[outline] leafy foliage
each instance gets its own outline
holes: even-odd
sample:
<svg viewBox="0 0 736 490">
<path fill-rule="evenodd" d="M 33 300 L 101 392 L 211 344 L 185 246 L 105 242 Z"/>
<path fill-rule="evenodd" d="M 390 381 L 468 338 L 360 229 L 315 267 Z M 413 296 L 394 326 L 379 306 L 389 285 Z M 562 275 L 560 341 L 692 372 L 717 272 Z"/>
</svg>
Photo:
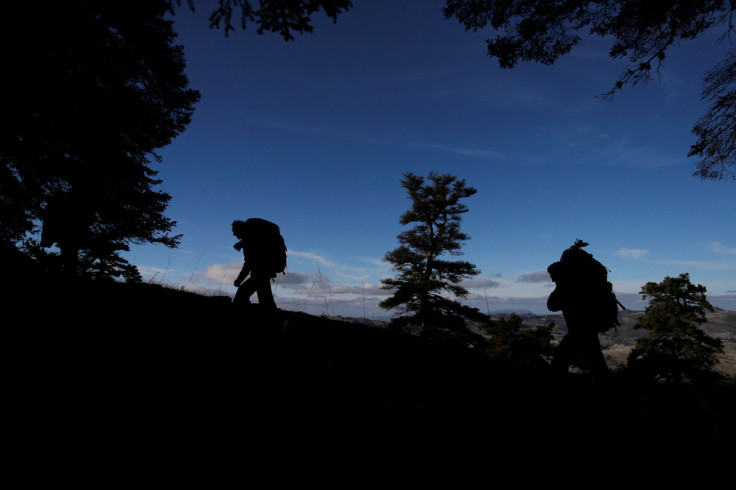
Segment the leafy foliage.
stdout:
<svg viewBox="0 0 736 490">
<path fill-rule="evenodd" d="M 396 277 L 382 280 L 383 288 L 395 290 L 393 295 L 380 303 L 381 307 L 388 309 L 399 308 L 415 316 L 420 324 L 428 324 L 446 316 L 457 317 L 467 313 L 466 308 L 442 296 L 443 292 L 456 297 L 467 297 L 468 291 L 459 284 L 462 280 L 480 274 L 474 265 L 465 261 L 444 259 L 445 255 L 456 256 L 460 255 L 461 242 L 470 238 L 460 228 L 461 216 L 469 210 L 459 200 L 475 195 L 476 189 L 466 186 L 465 180 L 449 174 L 442 175 L 431 171 L 425 185 L 425 178 L 407 171 L 401 183 L 412 201 L 412 207 L 401 216 L 400 223 L 404 225 L 417 223 L 414 227 L 398 235 L 400 246 L 386 254 L 385 259 L 397 273 Z"/>
<path fill-rule="evenodd" d="M 489 338 L 487 342 L 486 350 L 493 359 L 510 364 L 532 368 L 547 367 L 547 359 L 551 358 L 553 351 L 552 341 L 553 337 L 552 332 L 554 324 L 550 324 L 543 326 L 538 326 L 532 329 L 521 329 L 522 321 L 521 317 L 515 314 L 511 314 L 507 317 L 494 318 L 482 327 Z"/>
<path fill-rule="evenodd" d="M 180 238 L 170 234 L 176 223 L 164 215 L 171 196 L 154 188 L 160 183 L 150 163 L 161 159 L 155 152 L 168 144 L 189 124 L 199 93 L 189 88 L 182 48 L 173 44 L 172 22 L 163 19 L 168 7 L 166 0 L 139 2 L 133 7 L 115 2 L 80 1 L 45 3 L 42 8 L 27 2 L 16 2 L 4 13 L 2 29 L 3 45 L 15 47 L 7 52 L 6 63 L 13 75 L 5 78 L 6 99 L 3 128 L 0 134 L 0 207 L 2 218 L 0 237 L 4 250 L 13 247 L 40 224 L 43 229 L 42 246 L 58 245 L 70 271 L 79 267 L 92 273 L 136 277 L 117 252 L 128 249 L 130 243 L 152 242 L 175 248 Z"/>
<path fill-rule="evenodd" d="M 310 16 L 322 9 L 328 17 L 335 21 L 338 15 L 352 8 L 352 2 L 348 0 L 304 0 L 296 2 L 287 0 L 262 0 L 258 2 L 258 8 L 254 8 L 249 0 L 218 0 L 218 7 L 210 14 L 210 28 L 224 28 L 225 37 L 234 29 L 233 22 L 234 10 L 240 10 L 240 26 L 244 31 L 248 23 L 255 23 L 258 27 L 257 32 L 262 35 L 266 30 L 279 34 L 287 41 L 295 40 L 292 31 L 301 34 L 305 32 L 312 33 L 313 29 Z M 194 11 L 194 0 L 188 0 L 189 7 Z M 169 1 L 170 8 L 173 12 L 173 2 Z M 176 0 L 177 5 L 181 5 L 181 0 Z"/>
<path fill-rule="evenodd" d="M 736 90 L 734 86 L 736 82 L 736 52 L 732 51 L 727 58 L 710 71 L 705 80 L 707 85 L 702 97 L 711 103 L 711 108 L 708 113 L 699 120 L 693 130 L 698 137 L 698 141 L 692 147 L 688 156 L 696 155 L 703 158 L 697 166 L 695 175 L 705 179 L 712 179 L 716 180 L 725 179 L 736 180 L 736 170 L 731 168 L 736 157 L 736 149 L 734 137 L 736 133 Z"/>
<path fill-rule="evenodd" d="M 706 322 L 706 311 L 714 311 L 706 297 L 706 288 L 701 285 L 692 285 L 688 273 L 683 273 L 676 277 L 666 277 L 661 283 L 647 282 L 641 291 L 643 298 L 650 297 L 650 303 L 635 328 L 649 330 L 649 334 L 638 341 L 628 360 L 628 366 L 634 371 L 656 381 L 681 383 L 696 381 L 707 376 L 710 370 L 718 361 L 716 354 L 723 352 L 722 342 L 707 335 L 698 325 Z"/>
<path fill-rule="evenodd" d="M 571 51 L 582 39 L 582 32 L 614 40 L 608 55 L 613 58 L 629 60 L 630 64 L 606 95 L 610 96 L 627 85 L 646 84 L 652 77 L 652 72 L 659 73 L 668 49 L 684 41 L 696 38 L 715 27 L 723 29 L 723 40 L 733 31 L 732 17 L 736 8 L 736 3 L 729 0 L 673 0 L 653 1 L 631 0 L 447 0 L 443 11 L 446 18 L 454 17 L 469 30 L 477 31 L 488 26 L 499 33 L 495 38 L 487 40 L 488 56 L 497 59 L 502 68 L 512 68 L 522 61 L 534 61 L 550 65 Z M 694 175 L 706 178 L 736 178 L 732 168 L 736 163 L 736 152 L 733 145 L 734 133 L 734 93 L 733 84 L 736 79 L 736 58 L 732 52 L 723 62 L 711 71 L 706 80 L 709 85 L 702 95 L 712 103 L 709 111 L 692 130 L 699 138 L 688 154 L 702 156 Z"/>
</svg>

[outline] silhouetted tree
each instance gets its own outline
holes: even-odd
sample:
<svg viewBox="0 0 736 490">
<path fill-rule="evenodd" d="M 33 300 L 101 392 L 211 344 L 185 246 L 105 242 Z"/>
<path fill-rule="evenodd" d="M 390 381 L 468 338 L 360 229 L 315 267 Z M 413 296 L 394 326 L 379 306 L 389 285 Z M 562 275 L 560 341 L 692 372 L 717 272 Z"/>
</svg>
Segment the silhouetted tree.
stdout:
<svg viewBox="0 0 736 490">
<path fill-rule="evenodd" d="M 696 144 L 692 146 L 688 156 L 696 155 L 702 158 L 698 164 L 695 175 L 707 179 L 727 179 L 736 180 L 736 172 L 733 167 L 736 162 L 736 148 L 735 144 L 736 126 L 736 90 L 734 86 L 736 82 L 736 53 L 732 51 L 727 58 L 710 71 L 706 78 L 706 87 L 703 92 L 703 98 L 711 102 L 711 107 L 707 114 L 699 120 L 693 130 L 698 137 Z"/>
<path fill-rule="evenodd" d="M 175 222 L 163 215 L 171 196 L 154 188 L 160 182 L 150 164 L 161 159 L 155 152 L 170 143 L 189 123 L 200 93 L 188 87 L 182 48 L 174 44 L 172 22 L 164 18 L 170 3 L 160 0 L 129 3 L 76 0 L 68 2 L 14 2 L 3 8 L 0 32 L 5 50 L 3 129 L 0 133 L 0 241 L 5 249 L 15 246 L 27 234 L 41 225 L 43 246 L 58 245 L 70 273 L 79 267 L 97 274 L 121 275 L 133 280 L 140 277 L 117 252 L 127 250 L 130 243 L 159 243 L 175 248 L 180 237 L 170 235 Z"/>
<path fill-rule="evenodd" d="M 725 39 L 734 29 L 732 19 L 736 6 L 732 0 L 644 1 L 640 0 L 492 0 L 447 0 L 443 11 L 446 18 L 456 17 L 468 30 L 476 31 L 488 26 L 501 33 L 487 41 L 488 56 L 498 59 L 501 68 L 512 68 L 520 61 L 534 61 L 550 65 L 569 52 L 581 41 L 580 32 L 586 31 L 590 34 L 614 39 L 609 54 L 613 58 L 628 58 L 631 64 L 606 95 L 612 95 L 626 85 L 635 85 L 649 81 L 653 70 L 659 72 L 668 49 L 682 41 L 695 38 L 712 29 L 721 28 Z M 736 155 L 733 144 L 735 131 L 734 120 L 736 93 L 736 58 L 732 53 L 706 77 L 708 85 L 702 95 L 712 103 L 709 113 L 692 129 L 699 138 L 688 154 L 704 157 L 698 164 L 695 175 L 705 178 L 735 178 Z"/>
<path fill-rule="evenodd" d="M 400 223 L 406 225 L 417 223 L 414 227 L 397 235 L 401 246 L 386 254 L 384 260 L 391 264 L 398 276 L 381 280 L 383 289 L 395 289 L 394 294 L 380 303 L 381 308 L 390 309 L 397 308 L 412 315 L 418 324 L 425 326 L 431 323 L 458 323 L 457 319 L 468 313 L 467 308 L 440 294 L 444 292 L 456 297 L 467 297 L 468 291 L 460 285 L 461 280 L 480 274 L 474 265 L 465 261 L 443 259 L 443 255 L 460 256 L 461 242 L 470 238 L 460 231 L 461 216 L 469 210 L 459 200 L 475 195 L 476 189 L 466 186 L 465 180 L 449 174 L 443 175 L 431 171 L 426 182 L 424 177 L 407 172 L 401 182 L 412 201 L 412 207 L 401 216 Z"/>
<path fill-rule="evenodd" d="M 627 365 L 633 371 L 644 374 L 648 378 L 658 381 L 679 383 L 702 379 L 718 361 L 716 355 L 723 352 L 722 342 L 707 335 L 698 325 L 707 322 L 706 311 L 714 311 L 706 296 L 706 288 L 701 285 L 692 285 L 688 274 L 684 273 L 675 278 L 667 276 L 661 283 L 647 282 L 640 292 L 644 299 L 650 297 L 650 302 L 634 329 L 650 330 L 649 334 L 639 340 L 629 356 Z"/>
<path fill-rule="evenodd" d="M 251 2 L 247 0 L 218 0 L 218 6 L 210 15 L 210 28 L 218 28 L 223 27 L 226 36 L 234 29 L 233 22 L 233 14 L 240 10 L 239 21 L 241 27 L 244 31 L 248 23 L 255 23 L 258 27 L 257 31 L 260 35 L 266 31 L 277 32 L 287 41 L 294 40 L 292 31 L 297 33 L 314 32 L 310 16 L 322 9 L 328 17 L 335 21 L 338 15 L 352 8 L 352 2 L 348 0 L 303 0 L 296 2 L 292 0 L 259 0 L 258 8 L 254 8 Z M 178 5 L 182 5 L 182 0 L 169 0 L 169 6 L 172 11 L 174 2 Z M 187 4 L 193 11 L 195 7 L 194 0 L 187 0 Z"/>
<path fill-rule="evenodd" d="M 555 324 L 544 325 L 533 328 L 522 329 L 522 318 L 514 313 L 506 317 L 498 317 L 492 319 L 481 327 L 489 339 L 485 347 L 491 357 L 495 360 L 521 367 L 535 368 L 548 366 L 547 360 L 552 357 L 553 347 L 551 343 L 553 339 L 552 331 Z"/>
</svg>

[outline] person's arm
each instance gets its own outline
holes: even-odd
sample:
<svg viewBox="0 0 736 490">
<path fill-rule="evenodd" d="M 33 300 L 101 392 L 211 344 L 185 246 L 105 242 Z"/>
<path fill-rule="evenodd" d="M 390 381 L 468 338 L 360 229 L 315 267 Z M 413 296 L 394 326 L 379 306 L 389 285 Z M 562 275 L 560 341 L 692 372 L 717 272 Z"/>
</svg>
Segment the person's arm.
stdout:
<svg viewBox="0 0 736 490">
<path fill-rule="evenodd" d="M 563 298 L 563 294 L 558 285 L 553 292 L 549 295 L 547 302 L 547 306 L 548 310 L 555 312 L 561 310 L 563 306 L 564 302 Z"/>
<path fill-rule="evenodd" d="M 247 263 L 244 263 L 243 268 L 234 282 L 234 287 L 239 287 L 248 275 L 250 272 L 250 268 Z"/>
<path fill-rule="evenodd" d="M 554 290 L 547 299 L 547 307 L 549 311 L 559 311 L 562 309 L 563 301 L 563 296 L 562 289 L 559 284 L 561 264 L 560 262 L 555 262 L 548 267 L 547 271 L 552 281 L 556 283 L 556 286 Z"/>
<path fill-rule="evenodd" d="M 234 282 L 234 287 L 239 287 L 240 285 L 245 279 L 248 275 L 250 271 L 247 262 L 244 262 L 243 269 L 242 267 L 241 271 Z M 233 247 L 236 251 L 242 251 L 245 245 L 245 240 L 239 240 Z"/>
</svg>

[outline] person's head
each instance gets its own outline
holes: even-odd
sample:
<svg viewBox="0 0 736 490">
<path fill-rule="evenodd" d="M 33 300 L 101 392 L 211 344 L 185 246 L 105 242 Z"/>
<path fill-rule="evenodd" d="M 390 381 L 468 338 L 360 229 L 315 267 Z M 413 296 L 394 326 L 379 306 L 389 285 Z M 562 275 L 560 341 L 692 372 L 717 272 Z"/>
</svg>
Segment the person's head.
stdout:
<svg viewBox="0 0 736 490">
<path fill-rule="evenodd" d="M 246 229 L 245 222 L 240 220 L 235 220 L 232 224 L 232 231 L 233 235 L 239 239 L 245 238 L 245 231 Z"/>
<path fill-rule="evenodd" d="M 564 270 L 562 263 L 558 261 L 552 264 L 548 267 L 547 271 L 550 276 L 551 280 L 556 283 L 559 281 Z"/>
</svg>

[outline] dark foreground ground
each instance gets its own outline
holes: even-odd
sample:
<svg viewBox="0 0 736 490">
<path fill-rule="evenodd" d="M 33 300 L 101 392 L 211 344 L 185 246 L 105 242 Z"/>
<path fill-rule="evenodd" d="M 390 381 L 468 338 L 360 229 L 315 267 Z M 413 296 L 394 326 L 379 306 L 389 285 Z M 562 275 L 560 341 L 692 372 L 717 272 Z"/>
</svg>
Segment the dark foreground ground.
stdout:
<svg viewBox="0 0 736 490">
<path fill-rule="evenodd" d="M 237 309 L 228 299 L 203 297 L 150 285 L 76 285 L 53 282 L 8 297 L 2 344 L 6 369 L 5 418 L 13 465 L 22 469 L 27 484 L 48 476 L 56 481 L 92 481 L 164 484 L 183 480 L 215 487 L 214 480 L 234 473 L 242 484 L 259 474 L 271 487 L 287 478 L 325 482 L 345 470 L 352 474 L 345 487 L 373 478 L 390 468 L 425 476 L 452 466 L 457 476 L 482 473 L 492 482 L 501 476 L 515 481 L 578 478 L 581 467 L 603 478 L 645 470 L 658 478 L 691 470 L 712 476 L 733 468 L 736 409 L 733 385 L 671 389 L 643 387 L 622 375 L 606 387 L 593 387 L 585 373 L 556 380 L 543 371 L 530 372 L 494 364 L 483 356 L 460 346 L 433 343 L 385 330 L 284 311 L 274 313 Z"/>
</svg>

